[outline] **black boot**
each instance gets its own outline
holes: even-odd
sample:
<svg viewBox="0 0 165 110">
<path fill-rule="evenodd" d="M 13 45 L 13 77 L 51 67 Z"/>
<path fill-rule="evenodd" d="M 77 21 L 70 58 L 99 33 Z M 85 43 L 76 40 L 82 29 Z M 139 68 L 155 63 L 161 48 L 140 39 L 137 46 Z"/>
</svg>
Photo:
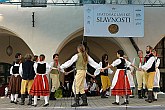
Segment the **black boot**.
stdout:
<svg viewBox="0 0 165 110">
<path fill-rule="evenodd" d="M 32 105 L 32 95 L 29 95 L 29 101 L 27 105 Z"/>
<path fill-rule="evenodd" d="M 51 92 L 50 95 L 49 100 L 56 100 L 55 95 L 54 97 L 55 92 Z"/>
<path fill-rule="evenodd" d="M 142 98 L 147 98 L 147 96 L 145 96 L 146 90 L 147 89 L 143 89 L 142 92 Z"/>
<path fill-rule="evenodd" d="M 153 92 L 152 91 L 148 91 L 148 99 L 144 100 L 150 103 L 154 101 L 153 100 L 152 96 Z"/>
<path fill-rule="evenodd" d="M 141 99 L 142 99 L 142 94 L 141 90 L 138 90 L 138 98 Z"/>
<path fill-rule="evenodd" d="M 20 105 L 24 105 L 25 98 L 25 94 L 21 94 L 21 100 Z"/>
<path fill-rule="evenodd" d="M 127 99 L 125 102 L 120 105 L 124 105 L 129 104 L 129 101 Z"/>
<path fill-rule="evenodd" d="M 109 98 L 107 97 L 106 96 L 106 91 L 102 91 L 101 96 L 101 98 Z"/>
<path fill-rule="evenodd" d="M 75 101 L 76 102 L 72 105 L 70 106 L 73 107 L 79 107 L 80 106 L 79 101 L 79 94 L 76 94 Z"/>
<path fill-rule="evenodd" d="M 85 93 L 83 95 L 82 93 L 82 97 L 83 103 L 79 106 L 88 106 L 87 99 L 87 97 Z"/>
</svg>

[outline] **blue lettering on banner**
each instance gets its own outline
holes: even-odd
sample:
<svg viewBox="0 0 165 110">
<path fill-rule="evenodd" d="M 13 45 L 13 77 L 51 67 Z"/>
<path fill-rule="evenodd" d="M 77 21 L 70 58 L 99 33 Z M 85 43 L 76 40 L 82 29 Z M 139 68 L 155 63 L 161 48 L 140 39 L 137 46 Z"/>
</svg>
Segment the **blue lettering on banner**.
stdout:
<svg viewBox="0 0 165 110">
<path fill-rule="evenodd" d="M 0 0 L 0 2 L 6 2 L 10 0 L 8 0 Z"/>
</svg>

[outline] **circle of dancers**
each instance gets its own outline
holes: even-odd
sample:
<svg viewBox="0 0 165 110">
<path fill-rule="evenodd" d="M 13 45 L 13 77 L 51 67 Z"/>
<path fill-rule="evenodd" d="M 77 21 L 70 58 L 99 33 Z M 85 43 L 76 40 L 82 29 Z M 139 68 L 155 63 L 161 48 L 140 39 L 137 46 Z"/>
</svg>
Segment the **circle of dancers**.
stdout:
<svg viewBox="0 0 165 110">
<path fill-rule="evenodd" d="M 60 80 L 59 76 L 63 73 L 67 78 L 67 75 L 74 72 L 74 80 L 72 86 L 72 90 L 74 94 L 74 99 L 75 103 L 72 104 L 71 107 L 88 106 L 87 97 L 85 90 L 86 86 L 88 88 L 86 84 L 86 74 L 87 74 L 94 78 L 100 75 L 101 81 L 101 87 L 100 94 L 101 98 L 107 98 L 107 91 L 111 91 L 111 95 L 115 96 L 115 100 L 112 104 L 116 105 L 120 105 L 120 97 L 124 98 L 123 104 L 122 102 L 121 105 L 129 104 L 129 97 L 134 97 L 135 90 L 135 86 L 133 76 L 134 70 L 135 72 L 137 83 L 138 99 L 145 99 L 146 102 L 151 103 L 154 101 L 157 101 L 157 96 L 160 89 L 159 83 L 160 79 L 160 72 L 158 68 L 160 64 L 160 60 L 155 49 L 150 46 L 146 46 L 146 56 L 143 56 L 143 51 L 141 50 L 137 51 L 138 56 L 134 58 L 132 62 L 128 61 L 128 57 L 125 55 L 123 50 L 117 50 L 116 55 L 117 59 L 110 63 L 108 61 L 108 55 L 104 54 L 101 59 L 100 63 L 95 62 L 88 54 L 85 49 L 84 45 L 81 44 L 77 46 L 77 53 L 71 57 L 72 58 L 60 65 L 59 60 L 59 54 L 53 54 L 53 61 L 49 64 L 45 61 L 45 57 L 44 53 L 39 56 L 35 55 L 34 57 L 30 54 L 26 54 L 24 58 L 23 58 L 21 53 L 17 53 L 15 56 L 15 60 L 12 65 L 10 69 L 10 73 L 11 75 L 8 87 L 8 95 L 10 95 L 10 103 L 20 104 L 21 105 L 25 105 L 26 94 L 28 94 L 28 101 L 27 105 L 31 105 L 35 107 L 37 106 L 37 101 L 40 96 L 43 96 L 45 102 L 43 107 L 49 106 L 49 100 L 56 100 L 55 95 L 56 92 L 60 86 Z M 87 70 L 87 63 L 95 69 L 94 74 L 90 74 Z M 72 71 L 66 72 L 65 70 L 69 67 L 73 65 L 74 63 L 75 65 Z M 109 74 L 113 74 L 114 76 L 111 84 Z M 111 69 L 115 67 L 117 68 L 114 73 Z M 96 82 L 92 80 L 94 85 L 90 89 L 94 88 Z M 21 98 L 20 103 L 18 100 L 19 94 Z M 82 103 L 80 105 L 80 99 L 82 99 Z"/>
</svg>

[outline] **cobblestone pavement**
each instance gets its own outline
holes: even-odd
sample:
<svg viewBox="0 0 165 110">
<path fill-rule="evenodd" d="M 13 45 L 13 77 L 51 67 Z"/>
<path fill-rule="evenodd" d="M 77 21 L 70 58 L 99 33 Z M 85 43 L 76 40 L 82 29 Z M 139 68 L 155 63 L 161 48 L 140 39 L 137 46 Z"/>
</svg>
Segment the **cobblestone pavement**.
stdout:
<svg viewBox="0 0 165 110">
<path fill-rule="evenodd" d="M 38 103 L 37 107 L 29 106 L 27 105 L 28 101 L 27 100 L 29 99 L 26 99 L 25 105 L 22 105 L 10 103 L 10 99 L 5 97 L 1 97 L 0 100 L 0 110 L 24 110 L 22 109 L 38 110 L 42 109 L 43 110 L 65 110 L 86 110 L 165 110 L 165 95 L 160 95 L 158 101 L 156 101 L 152 103 L 147 103 L 144 99 L 132 98 L 129 99 L 129 103 L 126 107 L 126 105 L 117 105 L 115 106 L 111 104 L 115 101 L 115 97 L 113 96 L 110 97 L 106 99 L 101 99 L 99 96 L 95 97 L 88 97 L 88 102 L 89 106 L 83 107 L 79 107 L 75 108 L 73 107 L 71 108 L 70 106 L 73 102 L 73 97 L 65 98 L 58 99 L 54 101 L 49 101 L 49 106 L 47 107 L 42 107 L 44 103 L 44 100 L 41 96 L 41 100 L 38 101 Z M 121 97 L 120 99 L 120 103 L 122 103 L 124 101 Z"/>
</svg>

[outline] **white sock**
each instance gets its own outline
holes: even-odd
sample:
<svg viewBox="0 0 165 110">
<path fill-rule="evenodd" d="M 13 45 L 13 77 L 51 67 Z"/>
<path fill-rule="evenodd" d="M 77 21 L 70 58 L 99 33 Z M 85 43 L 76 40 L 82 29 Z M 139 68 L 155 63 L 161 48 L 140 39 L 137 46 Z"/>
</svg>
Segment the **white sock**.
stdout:
<svg viewBox="0 0 165 110">
<path fill-rule="evenodd" d="M 11 94 L 11 101 L 14 101 L 14 94 Z"/>
<path fill-rule="evenodd" d="M 45 104 L 48 104 L 48 96 L 44 96 L 45 102 Z"/>
<path fill-rule="evenodd" d="M 157 99 L 157 92 L 153 92 L 154 94 L 154 98 Z"/>
<path fill-rule="evenodd" d="M 119 103 L 119 97 L 120 96 L 116 95 L 116 102 Z"/>
<path fill-rule="evenodd" d="M 18 94 L 15 94 L 15 100 L 13 101 L 17 102 Z"/>
<path fill-rule="evenodd" d="M 128 98 L 127 94 L 125 97 L 124 95 L 124 102 L 127 102 Z"/>
<path fill-rule="evenodd" d="M 37 96 L 34 96 L 34 105 L 37 105 Z"/>
</svg>

